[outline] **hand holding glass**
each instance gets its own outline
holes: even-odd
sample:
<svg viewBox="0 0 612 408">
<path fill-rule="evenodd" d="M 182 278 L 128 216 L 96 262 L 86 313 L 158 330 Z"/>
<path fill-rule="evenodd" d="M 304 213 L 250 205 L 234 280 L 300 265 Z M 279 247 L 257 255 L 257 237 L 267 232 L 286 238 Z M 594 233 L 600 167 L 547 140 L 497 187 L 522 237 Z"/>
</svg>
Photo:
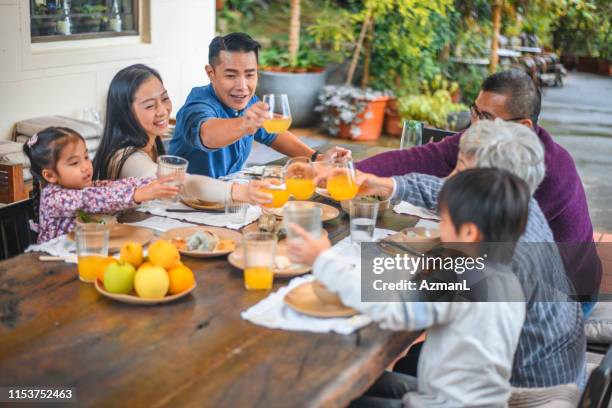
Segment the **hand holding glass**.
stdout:
<svg viewBox="0 0 612 408">
<path fill-rule="evenodd" d="M 158 157 L 157 177 L 159 178 L 167 176 L 172 176 L 174 180 L 168 184 L 177 186 L 181 189 L 185 182 L 188 163 L 186 159 L 177 156 L 167 155 L 163 155 Z"/>
<path fill-rule="evenodd" d="M 316 173 L 314 168 L 309 158 L 305 157 L 296 157 L 287 162 L 285 170 L 285 180 L 288 192 L 297 200 L 308 200 L 313 194 L 315 190 L 314 180 Z"/>
<path fill-rule="evenodd" d="M 359 187 L 356 182 L 355 172 L 353 162 L 345 158 L 337 159 L 330 163 L 330 168 L 327 180 L 327 190 L 333 199 L 339 201 L 349 200 L 355 197 L 359 189 Z"/>
<path fill-rule="evenodd" d="M 291 114 L 287 94 L 267 94 L 263 96 L 263 102 L 267 104 L 269 108 L 269 118 L 264 120 L 263 128 L 269 133 L 281 133 L 287 131 L 292 123 Z"/>
<path fill-rule="evenodd" d="M 282 208 L 289 198 L 289 193 L 286 187 L 284 177 L 284 171 L 282 166 L 265 166 L 262 178 L 271 185 L 267 188 L 263 188 L 260 190 L 273 196 L 272 202 L 264 205 L 267 208 Z"/>
</svg>

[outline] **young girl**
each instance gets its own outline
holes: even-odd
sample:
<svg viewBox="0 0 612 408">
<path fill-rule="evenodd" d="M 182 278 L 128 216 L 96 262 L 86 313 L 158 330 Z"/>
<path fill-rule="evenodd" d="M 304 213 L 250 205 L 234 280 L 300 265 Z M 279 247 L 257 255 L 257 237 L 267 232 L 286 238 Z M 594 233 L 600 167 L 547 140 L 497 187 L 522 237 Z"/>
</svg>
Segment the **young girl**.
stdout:
<svg viewBox="0 0 612 408">
<path fill-rule="evenodd" d="M 71 129 L 60 127 L 49 127 L 34 135 L 23 147 L 24 152 L 31 162 L 31 172 L 34 178 L 35 220 L 38 230 L 38 243 L 42 243 L 73 230 L 78 209 L 90 213 L 112 213 L 132 207 L 141 202 L 161 198 L 174 198 L 178 192 L 178 187 L 166 184 L 170 179 L 166 178 L 154 180 L 146 178 L 128 178 L 116 181 L 92 181 L 93 169 L 83 137 Z"/>
</svg>

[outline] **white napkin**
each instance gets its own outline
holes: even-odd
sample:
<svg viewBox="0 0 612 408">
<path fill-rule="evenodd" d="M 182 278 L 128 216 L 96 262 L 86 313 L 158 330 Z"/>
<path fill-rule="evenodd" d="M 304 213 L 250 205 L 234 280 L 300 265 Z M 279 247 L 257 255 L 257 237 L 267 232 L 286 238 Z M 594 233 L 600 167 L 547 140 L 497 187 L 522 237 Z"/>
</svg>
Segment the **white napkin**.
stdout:
<svg viewBox="0 0 612 408">
<path fill-rule="evenodd" d="M 165 217 L 157 216 L 153 216 L 144 220 L 125 224 L 136 226 L 148 228 L 152 229 L 159 232 L 165 232 L 171 229 L 183 227 L 191 227 L 196 226 L 195 224 L 183 222 L 175 219 Z"/>
<path fill-rule="evenodd" d="M 287 286 L 281 288 L 256 304 L 247 310 L 241 313 L 242 318 L 249 321 L 254 324 L 274 329 L 281 329 L 295 331 L 306 331 L 320 333 L 334 332 L 340 334 L 347 335 L 352 333 L 371 323 L 371 319 L 364 315 L 357 315 L 347 318 L 320 318 L 308 316 L 295 311 L 284 303 L 284 296 L 292 289 L 306 282 L 312 281 L 315 278 L 311 275 L 293 278 Z"/>
<path fill-rule="evenodd" d="M 411 204 L 405 201 L 403 201 L 396 205 L 393 210 L 397 213 L 411 215 L 416 216 L 420 218 L 438 220 L 440 219 L 436 213 L 425 208 L 419 207 Z"/>
<path fill-rule="evenodd" d="M 176 212 L 166 212 L 166 208 L 179 209 L 192 209 L 181 203 L 168 203 L 152 201 L 136 209 L 139 211 L 150 213 L 154 215 L 176 219 L 194 223 L 220 227 L 226 227 L 232 229 L 239 229 L 253 222 L 258 219 L 261 213 L 261 209 L 256 206 L 250 205 L 247 211 L 245 223 L 235 224 L 229 223 L 224 212 L 215 213 L 199 212 L 178 213 Z"/>
<path fill-rule="evenodd" d="M 76 244 L 74 241 L 68 239 L 67 235 L 62 235 L 41 244 L 34 244 L 29 246 L 24 252 L 44 252 L 53 256 L 62 257 L 66 263 L 77 263 Z"/>
</svg>

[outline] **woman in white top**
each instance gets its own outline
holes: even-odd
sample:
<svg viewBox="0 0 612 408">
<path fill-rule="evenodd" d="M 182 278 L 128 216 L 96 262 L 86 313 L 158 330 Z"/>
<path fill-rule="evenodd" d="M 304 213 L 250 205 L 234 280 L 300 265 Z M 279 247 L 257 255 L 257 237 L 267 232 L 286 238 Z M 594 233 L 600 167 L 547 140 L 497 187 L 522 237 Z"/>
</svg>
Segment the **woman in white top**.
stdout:
<svg viewBox="0 0 612 408">
<path fill-rule="evenodd" d="M 172 104 L 158 72 L 144 64 L 136 64 L 123 69 L 116 74 L 110 84 L 107 99 L 106 118 L 104 132 L 93 162 L 95 179 L 117 179 L 129 177 L 155 177 L 157 169 L 157 157 L 166 153 L 160 135 L 164 134 L 168 128 Z M 230 183 L 199 175 L 188 175 L 184 189 L 185 195 L 212 202 L 242 201 L 257 204 L 263 204 L 271 201 L 271 196 L 259 190 L 267 184 L 260 181 L 252 181 L 247 184 Z"/>
</svg>

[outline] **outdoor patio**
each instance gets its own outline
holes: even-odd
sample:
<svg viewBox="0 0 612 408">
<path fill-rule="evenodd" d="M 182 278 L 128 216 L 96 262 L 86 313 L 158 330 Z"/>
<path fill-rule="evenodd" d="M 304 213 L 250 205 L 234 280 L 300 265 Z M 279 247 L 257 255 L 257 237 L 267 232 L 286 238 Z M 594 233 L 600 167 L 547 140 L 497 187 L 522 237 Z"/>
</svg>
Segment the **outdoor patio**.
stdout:
<svg viewBox="0 0 612 408">
<path fill-rule="evenodd" d="M 612 407 L 612 77 L 612 2 L 606 0 L 201 0 L 0 0 L 0 96 L 4 102 L 0 115 L 0 406 L 169 407 L 326 407 L 373 408 L 428 407 L 592 408 Z"/>
</svg>

